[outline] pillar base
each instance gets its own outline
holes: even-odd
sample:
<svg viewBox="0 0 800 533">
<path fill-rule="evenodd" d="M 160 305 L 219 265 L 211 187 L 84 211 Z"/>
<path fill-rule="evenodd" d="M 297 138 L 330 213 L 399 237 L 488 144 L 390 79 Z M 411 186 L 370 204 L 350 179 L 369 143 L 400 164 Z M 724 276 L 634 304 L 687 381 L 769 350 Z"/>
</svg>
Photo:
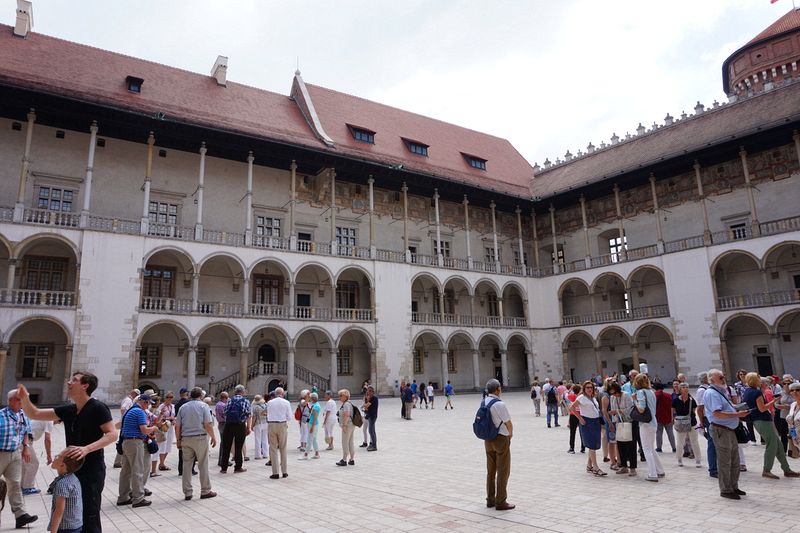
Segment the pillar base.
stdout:
<svg viewBox="0 0 800 533">
<path fill-rule="evenodd" d="M 203 228 L 202 224 L 196 224 L 195 227 L 194 235 L 194 239 L 197 241 L 202 241 L 204 236 L 203 233 Z"/>
<path fill-rule="evenodd" d="M 436 262 L 437 266 L 442 267 L 444 266 L 444 258 L 443 254 L 437 254 L 436 257 Z"/>
<path fill-rule="evenodd" d="M 24 216 L 24 204 L 20 203 L 16 203 L 14 208 L 13 217 L 13 222 L 18 223 L 23 222 Z"/>
<path fill-rule="evenodd" d="M 585 267 L 586 269 L 590 269 L 592 267 L 591 260 L 591 256 L 588 256 L 588 254 L 585 258 Z"/>
<path fill-rule="evenodd" d="M 330 242 L 330 254 L 333 255 L 339 255 L 338 252 L 338 243 L 334 240 Z"/>
<path fill-rule="evenodd" d="M 245 246 L 251 246 L 253 242 L 253 235 L 252 230 L 245 230 L 244 238 L 244 242 Z"/>
<path fill-rule="evenodd" d="M 89 219 L 89 213 L 86 211 L 81 211 L 79 219 L 79 228 L 84 229 L 88 227 Z"/>
<path fill-rule="evenodd" d="M 369 251 L 369 255 L 370 259 L 375 260 L 377 257 L 377 250 L 375 246 L 370 246 Z"/>
<path fill-rule="evenodd" d="M 149 233 L 149 218 L 145 217 L 142 217 L 140 227 L 140 234 L 143 235 L 148 235 Z"/>
<path fill-rule="evenodd" d="M 712 239 L 711 232 L 707 230 L 703 232 L 703 242 L 704 246 L 709 246 L 713 244 Z"/>
<path fill-rule="evenodd" d="M 665 252 L 665 246 L 663 240 L 658 240 L 656 244 L 658 253 L 660 254 L 664 254 Z"/>
<path fill-rule="evenodd" d="M 467 265 L 469 270 L 473 270 L 474 266 L 473 258 L 470 256 L 468 256 L 467 259 Z"/>
<path fill-rule="evenodd" d="M 298 240 L 296 235 L 293 235 L 290 237 L 289 248 L 292 251 L 297 251 L 297 242 Z"/>
<path fill-rule="evenodd" d="M 409 249 L 404 252 L 404 262 L 409 263 L 413 262 L 412 261 L 412 255 Z"/>
</svg>

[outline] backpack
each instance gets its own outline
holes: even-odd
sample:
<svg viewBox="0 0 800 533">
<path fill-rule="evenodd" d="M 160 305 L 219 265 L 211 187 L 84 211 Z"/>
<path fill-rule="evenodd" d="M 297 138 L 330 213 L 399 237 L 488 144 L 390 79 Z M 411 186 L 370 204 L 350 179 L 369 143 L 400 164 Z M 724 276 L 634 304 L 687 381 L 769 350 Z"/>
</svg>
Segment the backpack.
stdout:
<svg viewBox="0 0 800 533">
<path fill-rule="evenodd" d="M 482 399 L 480 406 L 477 411 L 473 424 L 473 432 L 479 439 L 488 441 L 493 440 L 497 437 L 499 430 L 499 425 L 495 427 L 490 412 L 491 407 L 500 400 L 493 397 L 487 405 Z"/>
<path fill-rule="evenodd" d="M 537 392 L 535 388 L 534 388 L 532 389 L 531 390 L 531 399 L 535 399 L 538 397 Z"/>
<path fill-rule="evenodd" d="M 363 423 L 363 419 L 360 410 L 350 402 L 352 410 L 351 421 L 355 427 L 362 427 Z"/>
<path fill-rule="evenodd" d="M 559 403 L 558 402 L 557 395 L 557 391 L 555 386 L 551 386 L 548 390 L 547 395 L 547 404 L 551 404 L 551 405 Z"/>
</svg>

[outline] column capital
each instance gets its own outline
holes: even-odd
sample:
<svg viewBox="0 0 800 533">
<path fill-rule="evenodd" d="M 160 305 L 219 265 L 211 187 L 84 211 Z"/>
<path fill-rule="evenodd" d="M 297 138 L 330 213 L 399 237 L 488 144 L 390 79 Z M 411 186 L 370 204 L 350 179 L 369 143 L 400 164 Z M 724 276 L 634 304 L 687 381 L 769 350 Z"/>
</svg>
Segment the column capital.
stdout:
<svg viewBox="0 0 800 533">
<path fill-rule="evenodd" d="M 501 356 L 503 355 L 507 355 L 507 349 L 502 348 L 498 350 Z"/>
<path fill-rule="evenodd" d="M 30 123 L 35 121 L 37 117 L 34 108 L 30 108 L 28 113 L 27 114 L 27 119 Z"/>
<path fill-rule="evenodd" d="M 701 167 L 701 166 L 698 160 L 696 158 L 693 163 L 693 167 L 695 171 L 699 171 Z"/>
<path fill-rule="evenodd" d="M 248 164 L 252 164 L 254 161 L 254 156 L 252 151 L 250 151 L 249 150 L 247 159 Z"/>
<path fill-rule="evenodd" d="M 739 150 L 739 154 L 741 157 L 745 157 L 747 156 L 747 152 L 743 145 L 740 145 Z"/>
<path fill-rule="evenodd" d="M 370 174 L 367 180 L 367 183 L 370 185 L 374 184 L 374 180 L 375 181 L 372 175 Z"/>
<path fill-rule="evenodd" d="M 154 133 L 153 131 L 150 131 L 148 136 L 147 143 L 147 144 L 151 146 L 155 144 L 155 140 Z"/>
<path fill-rule="evenodd" d="M 579 202 L 582 204 L 580 205 L 584 205 L 586 201 L 585 197 L 582 193 L 579 197 Z"/>
<path fill-rule="evenodd" d="M 493 199 L 490 203 L 490 208 L 493 212 L 494 211 L 496 207 L 496 204 Z"/>
<path fill-rule="evenodd" d="M 206 144 L 203 140 L 203 142 L 201 142 L 201 146 L 199 150 L 200 155 L 204 157 L 207 152 Z"/>
<path fill-rule="evenodd" d="M 555 211 L 555 208 L 553 204 L 551 203 L 549 207 L 549 211 L 552 215 Z"/>
<path fill-rule="evenodd" d="M 615 194 L 618 194 L 620 191 L 620 189 L 617 183 L 615 183 L 612 190 L 613 190 Z"/>
<path fill-rule="evenodd" d="M 469 204 L 468 196 L 465 194 L 462 202 L 465 206 Z"/>
<path fill-rule="evenodd" d="M 250 348 L 248 347 L 240 347 L 239 350 L 240 354 L 244 355 L 245 354 L 249 354 L 250 350 Z"/>
<path fill-rule="evenodd" d="M 290 170 L 295 171 L 297 170 L 297 165 L 295 160 L 292 160 L 290 166 Z"/>
<path fill-rule="evenodd" d="M 654 183 L 656 178 L 655 177 L 654 173 L 651 172 L 649 175 L 649 180 L 651 184 Z"/>
<path fill-rule="evenodd" d="M 189 345 L 187 348 L 187 352 L 197 352 L 198 346 L 196 345 Z"/>
<path fill-rule="evenodd" d="M 438 188 L 435 188 L 434 191 L 433 198 L 436 200 L 438 200 L 440 196 L 439 197 Z"/>
<path fill-rule="evenodd" d="M 406 182 L 403 182 L 401 188 L 401 192 L 405 192 L 404 193 L 408 191 L 408 188 Z"/>
<path fill-rule="evenodd" d="M 0 343 L 0 353 L 5 352 L 7 355 L 7 353 L 10 349 L 10 344 Z"/>
<path fill-rule="evenodd" d="M 521 213 L 521 208 L 517 205 L 514 212 L 519 216 Z"/>
<path fill-rule="evenodd" d="M 90 133 L 95 134 L 97 133 L 99 128 L 96 120 L 93 120 L 90 126 Z"/>
</svg>

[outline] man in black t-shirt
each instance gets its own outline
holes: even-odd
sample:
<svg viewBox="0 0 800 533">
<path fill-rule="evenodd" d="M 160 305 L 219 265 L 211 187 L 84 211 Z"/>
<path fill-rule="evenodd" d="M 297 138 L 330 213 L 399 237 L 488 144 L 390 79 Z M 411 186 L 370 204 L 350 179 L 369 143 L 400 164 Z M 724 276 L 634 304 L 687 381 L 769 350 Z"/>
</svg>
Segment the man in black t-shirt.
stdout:
<svg viewBox="0 0 800 533">
<path fill-rule="evenodd" d="M 54 408 L 39 409 L 31 403 L 28 392 L 21 383 L 18 388 L 18 395 L 22 402 L 24 412 L 33 420 L 63 421 L 67 446 L 76 446 L 75 450 L 69 455 L 76 459 L 84 459 L 84 465 L 75 473 L 81 485 L 83 509 L 83 533 L 102 533 L 100 514 L 101 497 L 105 478 L 105 466 L 103 454 L 103 448 L 117 441 L 118 435 L 109 408 L 103 403 L 91 397 L 92 392 L 97 388 L 97 377 L 87 372 L 75 372 L 67 383 L 68 396 L 74 402 Z"/>
</svg>

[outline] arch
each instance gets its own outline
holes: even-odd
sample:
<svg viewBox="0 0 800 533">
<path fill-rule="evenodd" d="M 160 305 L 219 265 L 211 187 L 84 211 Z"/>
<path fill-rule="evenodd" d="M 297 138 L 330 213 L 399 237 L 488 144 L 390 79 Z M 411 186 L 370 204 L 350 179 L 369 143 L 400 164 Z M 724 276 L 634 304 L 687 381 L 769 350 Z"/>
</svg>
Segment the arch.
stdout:
<svg viewBox="0 0 800 533">
<path fill-rule="evenodd" d="M 492 331 L 487 331 L 480 335 L 480 336 L 477 340 L 477 346 L 480 346 L 481 342 L 486 339 L 490 338 L 494 339 L 495 343 L 497 344 L 498 348 L 505 349 L 506 344 L 500 336 L 496 333 Z"/>
<path fill-rule="evenodd" d="M 780 325 L 783 320 L 793 315 L 800 314 L 800 309 L 795 308 L 786 311 L 777 317 L 774 323 L 774 327 L 773 331 L 777 332 Z"/>
<path fill-rule="evenodd" d="M 725 320 L 720 327 L 719 332 L 721 340 L 726 338 L 725 332 L 730 323 L 737 319 L 742 318 L 750 318 L 763 325 L 764 329 L 768 334 L 772 332 L 772 328 L 770 326 L 765 320 L 760 317 L 756 315 L 751 313 L 742 312 L 732 315 Z"/>
<path fill-rule="evenodd" d="M 245 343 L 243 346 L 249 347 L 252 343 L 256 334 L 258 334 L 261 330 L 266 329 L 273 329 L 277 331 L 282 334 L 287 345 L 288 346 L 293 347 L 294 345 L 291 338 L 287 332 L 281 327 L 277 325 L 273 324 L 262 324 L 255 327 L 245 338 Z"/>
<path fill-rule="evenodd" d="M 512 332 L 509 336 L 506 342 L 506 350 L 510 344 L 513 338 L 517 338 L 521 339 L 521 343 L 524 347 L 526 352 L 530 352 L 531 350 L 529 340 L 520 332 Z"/>
<path fill-rule="evenodd" d="M 197 345 L 199 342 L 203 334 L 214 327 L 222 327 L 231 330 L 235 335 L 239 342 L 241 347 L 247 346 L 243 344 L 244 337 L 239 329 L 232 324 L 224 321 L 215 321 L 203 326 L 192 340 L 192 345 Z"/>
<path fill-rule="evenodd" d="M 569 343 L 573 337 L 584 336 L 589 340 L 591 346 L 595 346 L 595 341 L 591 334 L 590 335 L 587 331 L 580 329 L 569 332 L 562 342 L 562 350 L 566 350 L 569 349 Z"/>
<path fill-rule="evenodd" d="M 335 348 L 338 348 L 345 335 L 348 333 L 355 332 L 362 334 L 366 340 L 370 350 L 374 349 L 374 343 L 372 337 L 369 332 L 362 327 L 357 325 L 353 325 L 348 327 L 341 331 L 336 340 Z"/>
<path fill-rule="evenodd" d="M 222 251 L 215 251 L 204 256 L 197 264 L 197 272 L 201 272 L 202 269 L 206 262 L 218 257 L 226 257 L 234 261 L 241 269 L 241 276 L 245 276 L 247 273 L 247 267 L 241 259 L 235 255 L 228 252 Z M 236 273 L 231 273 L 235 278 Z"/>
<path fill-rule="evenodd" d="M 255 268 L 260 264 L 266 262 L 276 264 L 281 270 L 285 278 L 289 282 L 293 282 L 294 280 L 292 276 L 293 272 L 291 268 L 282 260 L 274 257 L 260 257 L 253 262 L 247 267 L 246 274 L 248 278 L 253 276 Z"/>
<path fill-rule="evenodd" d="M 486 283 L 490 285 L 493 289 L 498 298 L 502 298 L 502 292 L 499 285 L 492 279 L 486 277 L 482 277 L 474 283 L 474 293 L 478 294 L 477 293 L 478 288 L 481 284 Z"/>
<path fill-rule="evenodd" d="M 467 339 L 471 349 L 473 350 L 477 349 L 478 344 L 476 343 L 474 339 L 467 331 L 463 330 L 457 330 L 449 335 L 444 345 L 445 347 L 449 347 L 451 341 L 453 341 L 457 336 L 461 336 Z"/>
<path fill-rule="evenodd" d="M 411 347 L 413 349 L 417 342 L 425 335 L 430 335 L 434 337 L 439 342 L 441 349 L 446 349 L 446 345 L 441 335 L 437 332 L 428 328 L 417 333 L 412 340 Z"/>
<path fill-rule="evenodd" d="M 7 239 L 4 235 L 0 234 L 0 244 L 4 245 L 6 247 L 8 254 L 9 258 L 11 258 L 14 252 L 14 247 L 10 240 Z"/>
<path fill-rule="evenodd" d="M 296 281 L 300 274 L 304 269 L 309 268 L 317 267 L 327 274 L 331 284 L 333 285 L 335 279 L 332 272 L 327 266 L 322 263 L 315 261 L 309 261 L 304 263 L 297 267 L 295 271 L 294 277 L 292 281 Z"/>
<path fill-rule="evenodd" d="M 596 344 L 599 348 L 601 342 L 604 335 L 613 331 L 617 331 L 623 333 L 624 337 L 629 345 L 632 343 L 631 335 L 627 331 L 621 327 L 616 325 L 610 325 L 601 330 L 598 334 L 596 340 Z"/>
<path fill-rule="evenodd" d="M 435 276 L 428 272 L 423 271 L 419 272 L 412 277 L 408 286 L 412 287 L 417 280 L 428 279 L 432 281 L 440 292 L 443 292 L 443 287 L 440 282 Z"/>
<path fill-rule="evenodd" d="M 592 282 L 590 286 L 590 293 L 594 294 L 597 292 L 597 288 L 600 281 L 605 279 L 614 278 L 618 279 L 621 283 L 624 290 L 628 288 L 626 281 L 621 275 L 615 272 L 610 271 L 606 271 L 598 275 Z"/>
<path fill-rule="evenodd" d="M 3 342 L 9 344 L 13 335 L 19 328 L 28 323 L 38 320 L 42 320 L 50 322 L 59 327 L 64 333 L 67 340 L 67 345 L 73 345 L 73 340 L 72 335 L 68 327 L 59 319 L 51 316 L 43 315 L 34 315 L 25 317 L 18 320 L 14 323 L 6 330 Z"/>
<path fill-rule="evenodd" d="M 173 252 L 179 257 L 185 258 L 189 264 L 192 272 L 199 272 L 197 265 L 190 253 L 179 247 L 172 245 L 165 245 L 154 248 L 145 254 L 142 260 L 142 268 L 145 268 L 152 257 L 158 253 L 163 252 Z"/>
<path fill-rule="evenodd" d="M 466 288 L 469 295 L 472 296 L 474 295 L 474 288 L 465 277 L 457 274 L 454 274 L 445 279 L 441 286 L 446 290 L 447 285 L 452 281 L 459 281 L 464 284 Z"/>
<path fill-rule="evenodd" d="M 665 281 L 665 275 L 663 270 L 659 267 L 649 264 L 641 265 L 635 268 L 628 276 L 626 283 L 626 287 L 631 288 L 633 287 L 633 281 L 636 275 L 647 270 L 652 270 L 658 273 L 663 281 Z"/>
<path fill-rule="evenodd" d="M 291 347 L 295 348 L 298 341 L 303 334 L 310 332 L 316 332 L 321 334 L 328 342 L 332 350 L 337 346 L 336 345 L 333 338 L 329 332 L 317 326 L 313 325 L 310 325 L 305 327 L 298 331 L 294 338 L 291 339 Z"/>
<path fill-rule="evenodd" d="M 67 238 L 57 233 L 44 232 L 42 233 L 38 233 L 27 237 L 21 241 L 19 241 L 13 249 L 13 258 L 18 259 L 22 257 L 26 251 L 38 241 L 49 239 L 55 240 L 67 246 L 72 253 L 77 263 L 80 262 L 80 252 L 76 244 Z"/>
<path fill-rule="evenodd" d="M 508 280 L 502 287 L 500 294 L 504 297 L 505 293 L 508 288 L 513 287 L 517 289 L 520 297 L 524 300 L 528 299 L 527 295 L 527 291 L 525 289 L 522 284 L 515 280 Z"/>
<path fill-rule="evenodd" d="M 715 258 L 710 267 L 710 272 L 712 276 L 716 276 L 717 269 L 721 261 L 736 255 L 743 255 L 751 259 L 755 264 L 758 270 L 762 268 L 761 260 L 752 253 L 748 251 L 740 249 L 736 249 L 730 250 L 724 252 Z"/>
<path fill-rule="evenodd" d="M 632 343 L 639 343 L 639 337 L 646 328 L 651 327 L 656 327 L 662 329 L 668 336 L 674 344 L 674 337 L 672 331 L 663 324 L 658 322 L 650 321 L 652 322 L 647 322 L 639 326 L 635 331 L 632 337 Z"/>
<path fill-rule="evenodd" d="M 362 273 L 366 277 L 371 288 L 375 288 L 373 277 L 370 272 L 361 265 L 354 264 L 350 264 L 344 267 L 343 267 L 336 272 L 334 279 L 334 284 L 338 284 L 339 279 L 341 275 L 345 272 L 349 270 L 356 270 Z"/>
<path fill-rule="evenodd" d="M 187 341 L 191 341 L 193 337 L 187 328 L 182 324 L 173 320 L 166 319 L 162 320 L 159 320 L 150 324 L 144 327 L 137 337 L 137 344 L 140 344 L 145 335 L 153 328 L 162 325 L 167 325 L 172 326 L 176 328 L 186 336 Z"/>
<path fill-rule="evenodd" d="M 763 254 L 763 258 L 761 264 L 763 268 L 767 268 L 770 259 L 772 254 L 778 251 L 782 248 L 795 246 L 800 248 L 800 241 L 792 240 L 790 241 L 783 241 L 772 246 Z"/>
<path fill-rule="evenodd" d="M 584 286 L 586 290 L 587 294 L 591 294 L 591 288 L 588 283 L 584 280 L 580 278 L 570 278 L 564 281 L 561 285 L 558 290 L 558 299 L 562 298 L 564 290 L 572 283 L 577 283 Z"/>
</svg>

